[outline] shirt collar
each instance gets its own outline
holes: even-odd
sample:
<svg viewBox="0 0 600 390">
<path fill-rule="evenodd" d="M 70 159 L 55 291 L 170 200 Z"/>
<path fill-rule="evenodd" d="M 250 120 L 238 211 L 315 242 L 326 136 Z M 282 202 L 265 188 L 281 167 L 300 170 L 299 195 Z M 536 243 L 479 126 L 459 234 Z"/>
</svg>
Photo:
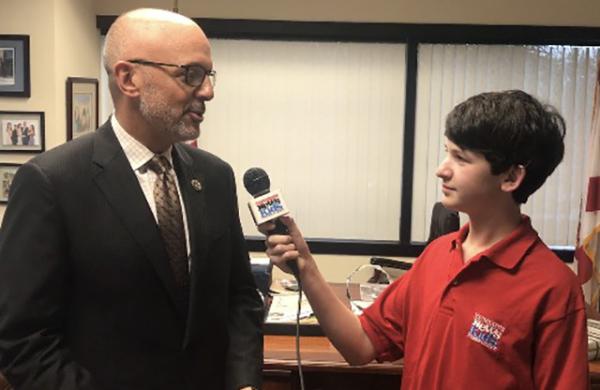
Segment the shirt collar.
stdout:
<svg viewBox="0 0 600 390">
<path fill-rule="evenodd" d="M 491 262 L 502 268 L 511 269 L 515 267 L 525 256 L 533 245 L 540 240 L 538 234 L 533 228 L 529 217 L 522 214 L 520 224 L 506 237 L 493 245 L 479 254 L 474 260 L 485 257 Z M 467 222 L 459 231 L 455 233 L 451 241 L 453 251 L 458 245 L 463 243 L 466 238 L 469 231 L 469 225 Z"/>
<path fill-rule="evenodd" d="M 114 114 L 111 115 L 111 124 L 117 138 L 133 170 L 136 171 L 145 165 L 155 154 L 144 145 L 129 134 L 121 125 Z M 165 152 L 160 154 L 165 156 L 173 166 L 172 156 L 171 153 L 172 147 L 169 147 Z"/>
</svg>

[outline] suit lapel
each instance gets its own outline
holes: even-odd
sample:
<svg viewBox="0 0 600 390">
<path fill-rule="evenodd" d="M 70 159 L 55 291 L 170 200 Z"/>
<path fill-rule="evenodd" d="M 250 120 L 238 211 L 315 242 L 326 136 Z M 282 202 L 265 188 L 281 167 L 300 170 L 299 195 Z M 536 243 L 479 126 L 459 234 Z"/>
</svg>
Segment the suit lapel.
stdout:
<svg viewBox="0 0 600 390">
<path fill-rule="evenodd" d="M 210 241 L 211 221 L 207 218 L 206 197 L 204 189 L 206 174 L 201 166 L 195 165 L 193 159 L 182 145 L 176 144 L 173 149 L 173 155 L 174 167 L 177 173 L 182 198 L 185 206 L 190 240 L 191 266 L 190 305 L 186 334 L 184 341 L 184 345 L 189 342 L 192 329 L 196 327 L 194 320 L 197 316 L 194 312 L 204 307 L 201 303 L 202 297 L 206 297 L 210 292 L 204 291 L 204 279 L 207 275 L 207 252 Z"/>
<path fill-rule="evenodd" d="M 136 177 L 108 121 L 107 123 L 97 130 L 94 148 L 93 160 L 95 173 L 94 180 L 107 199 L 114 211 L 140 246 L 149 260 L 167 291 L 178 312 L 182 315 L 186 312 L 185 308 L 177 307 L 175 278 L 167 260 L 167 254 L 161 239 L 157 225 Z"/>
</svg>

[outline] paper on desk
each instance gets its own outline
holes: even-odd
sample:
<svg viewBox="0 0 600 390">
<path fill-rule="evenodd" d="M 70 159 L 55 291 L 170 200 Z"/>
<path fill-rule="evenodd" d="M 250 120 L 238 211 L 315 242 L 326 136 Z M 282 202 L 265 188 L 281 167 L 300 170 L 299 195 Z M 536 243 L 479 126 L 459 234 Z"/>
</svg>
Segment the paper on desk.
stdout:
<svg viewBox="0 0 600 390">
<path fill-rule="evenodd" d="M 258 265 L 265 266 L 269 266 L 270 262 L 270 259 L 267 257 L 251 257 L 251 259 L 250 260 L 252 265 Z"/>
<path fill-rule="evenodd" d="M 298 294 L 278 294 L 273 296 L 272 302 L 269 311 L 266 322 L 275 323 L 282 323 L 295 322 L 296 320 L 298 304 Z M 313 312 L 307 299 L 303 296 L 301 305 L 300 318 L 307 318 L 312 316 Z"/>
</svg>

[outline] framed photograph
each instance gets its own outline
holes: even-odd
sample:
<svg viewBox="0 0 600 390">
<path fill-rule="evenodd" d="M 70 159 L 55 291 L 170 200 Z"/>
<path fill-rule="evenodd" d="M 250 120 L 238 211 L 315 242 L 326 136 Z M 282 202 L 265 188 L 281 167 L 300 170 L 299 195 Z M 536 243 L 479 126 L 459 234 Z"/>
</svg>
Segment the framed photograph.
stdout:
<svg viewBox="0 0 600 390">
<path fill-rule="evenodd" d="M 82 135 L 95 130 L 98 126 L 98 79 L 70 77 L 67 80 L 66 96 L 67 102 L 67 141 L 78 137 Z"/>
<path fill-rule="evenodd" d="M 29 39 L 29 35 L 0 35 L 0 96 L 21 97 L 30 97 L 30 78 Z"/>
<path fill-rule="evenodd" d="M 0 203 L 7 203 L 8 199 L 9 191 L 12 181 L 17 170 L 20 166 L 20 164 L 0 163 Z"/>
<path fill-rule="evenodd" d="M 41 152 L 45 150 L 44 121 L 44 112 L 10 111 L 0 111 L 0 128 L 1 134 L 0 141 L 0 152 L 30 153 L 35 152 Z"/>
</svg>

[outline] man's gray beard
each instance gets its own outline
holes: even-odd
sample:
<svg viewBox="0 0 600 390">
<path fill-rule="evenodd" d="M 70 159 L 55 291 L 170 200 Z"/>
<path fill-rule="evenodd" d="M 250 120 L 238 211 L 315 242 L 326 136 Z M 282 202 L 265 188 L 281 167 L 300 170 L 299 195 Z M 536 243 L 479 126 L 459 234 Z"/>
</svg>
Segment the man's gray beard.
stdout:
<svg viewBox="0 0 600 390">
<path fill-rule="evenodd" d="M 198 137 L 198 132 L 188 130 L 184 122 L 183 118 L 176 120 L 178 115 L 175 109 L 170 109 L 166 103 L 159 97 L 160 95 L 154 88 L 150 87 L 145 94 L 140 97 L 140 111 L 141 115 L 147 123 L 158 125 L 161 130 L 174 136 L 176 142 L 192 140 Z M 149 95 L 153 97 L 148 98 Z"/>
</svg>

